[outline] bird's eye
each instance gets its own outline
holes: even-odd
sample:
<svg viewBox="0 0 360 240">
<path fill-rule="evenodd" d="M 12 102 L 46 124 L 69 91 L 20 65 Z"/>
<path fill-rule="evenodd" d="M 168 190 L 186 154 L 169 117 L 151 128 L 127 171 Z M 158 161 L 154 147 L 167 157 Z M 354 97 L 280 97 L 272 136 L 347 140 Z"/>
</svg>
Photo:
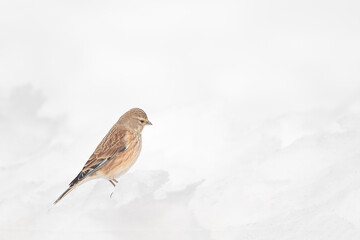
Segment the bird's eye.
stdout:
<svg viewBox="0 0 360 240">
<path fill-rule="evenodd" d="M 140 120 L 141 123 L 144 123 L 144 120 Z"/>
</svg>

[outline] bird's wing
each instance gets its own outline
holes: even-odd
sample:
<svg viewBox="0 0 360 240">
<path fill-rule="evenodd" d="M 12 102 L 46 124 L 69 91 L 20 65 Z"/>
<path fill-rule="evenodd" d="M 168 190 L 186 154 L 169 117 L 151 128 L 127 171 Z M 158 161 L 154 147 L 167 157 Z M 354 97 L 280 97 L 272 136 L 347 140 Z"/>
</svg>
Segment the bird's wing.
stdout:
<svg viewBox="0 0 360 240">
<path fill-rule="evenodd" d="M 77 183 L 101 168 L 122 152 L 126 150 L 128 146 L 130 136 L 130 132 L 125 129 L 121 130 L 113 127 L 100 143 L 94 152 L 86 163 L 82 170 L 78 175 L 69 185 L 71 186 Z"/>
</svg>

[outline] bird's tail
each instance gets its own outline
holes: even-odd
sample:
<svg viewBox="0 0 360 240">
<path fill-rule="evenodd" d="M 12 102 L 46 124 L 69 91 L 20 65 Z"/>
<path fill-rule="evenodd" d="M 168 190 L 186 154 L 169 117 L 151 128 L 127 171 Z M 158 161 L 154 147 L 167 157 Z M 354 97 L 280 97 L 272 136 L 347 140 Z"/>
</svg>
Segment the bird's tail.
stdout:
<svg viewBox="0 0 360 240">
<path fill-rule="evenodd" d="M 60 195 L 60 196 L 53 204 L 55 205 L 56 204 L 64 197 L 74 189 L 81 183 L 79 181 L 78 183 L 71 185 L 70 185 L 66 191 Z"/>
</svg>

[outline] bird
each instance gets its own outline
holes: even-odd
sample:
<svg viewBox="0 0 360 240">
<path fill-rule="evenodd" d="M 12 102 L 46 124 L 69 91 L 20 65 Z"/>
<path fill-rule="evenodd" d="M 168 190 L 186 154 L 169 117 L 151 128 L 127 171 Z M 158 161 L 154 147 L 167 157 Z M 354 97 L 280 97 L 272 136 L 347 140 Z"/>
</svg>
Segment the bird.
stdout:
<svg viewBox="0 0 360 240">
<path fill-rule="evenodd" d="M 121 116 L 101 141 L 80 172 L 70 183 L 68 189 L 63 193 L 59 197 L 53 204 L 57 204 L 60 200 L 77 187 L 86 182 L 93 179 L 104 178 L 110 182 L 115 187 L 118 182 L 116 179 L 128 171 L 137 159 L 140 153 L 142 145 L 142 130 L 147 125 L 153 125 L 148 119 L 147 115 L 141 108 L 132 108 Z"/>
</svg>

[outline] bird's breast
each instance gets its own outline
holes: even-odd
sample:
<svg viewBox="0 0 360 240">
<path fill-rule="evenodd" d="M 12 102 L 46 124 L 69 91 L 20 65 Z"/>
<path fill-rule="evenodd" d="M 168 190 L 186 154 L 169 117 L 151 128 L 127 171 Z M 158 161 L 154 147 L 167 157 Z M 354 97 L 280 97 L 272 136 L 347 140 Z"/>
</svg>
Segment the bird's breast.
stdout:
<svg viewBox="0 0 360 240">
<path fill-rule="evenodd" d="M 116 157 L 113 160 L 109 166 L 107 166 L 107 173 L 105 173 L 106 177 L 107 178 L 111 180 L 112 179 L 117 178 L 127 172 L 136 161 L 139 156 L 141 149 L 142 145 L 141 136 L 137 136 L 129 145 L 127 149 Z"/>
</svg>

